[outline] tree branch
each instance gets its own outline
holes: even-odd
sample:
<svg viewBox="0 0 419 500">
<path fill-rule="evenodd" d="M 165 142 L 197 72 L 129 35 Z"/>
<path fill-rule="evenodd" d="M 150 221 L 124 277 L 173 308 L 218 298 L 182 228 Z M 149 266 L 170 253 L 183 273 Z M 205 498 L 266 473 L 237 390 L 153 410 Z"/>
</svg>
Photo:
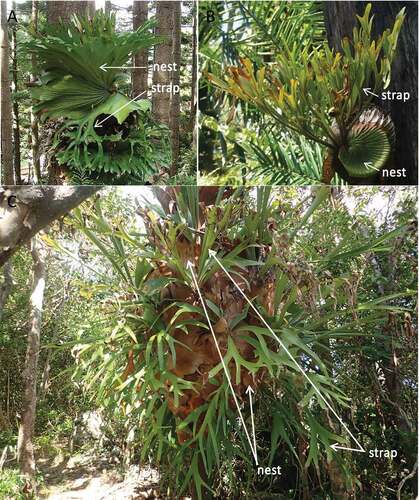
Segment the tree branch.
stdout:
<svg viewBox="0 0 419 500">
<path fill-rule="evenodd" d="M 99 190 L 101 186 L 18 186 L 11 188 L 5 187 L 0 189 L 0 207 L 4 210 L 0 211 L 0 267 L 23 245 L 29 242 L 33 236 L 52 222 L 65 215 Z M 16 196 L 9 205 L 8 201 L 10 196 Z"/>
</svg>

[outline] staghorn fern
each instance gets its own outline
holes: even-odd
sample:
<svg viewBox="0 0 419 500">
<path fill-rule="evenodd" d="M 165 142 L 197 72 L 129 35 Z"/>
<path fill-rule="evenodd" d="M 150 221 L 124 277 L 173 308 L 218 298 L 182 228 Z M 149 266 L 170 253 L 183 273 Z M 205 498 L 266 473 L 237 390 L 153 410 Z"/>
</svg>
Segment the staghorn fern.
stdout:
<svg viewBox="0 0 419 500">
<path fill-rule="evenodd" d="M 126 75 L 118 69 L 100 69 L 103 64 L 111 66 L 124 66 L 134 53 L 162 42 L 164 38 L 152 35 L 151 30 L 155 25 L 155 21 L 149 20 L 132 33 L 116 33 L 115 28 L 116 19 L 114 13 L 109 16 L 100 11 L 91 18 L 80 18 L 73 14 L 70 23 L 62 23 L 46 28 L 46 32 L 28 43 L 28 49 L 36 54 L 39 74 L 39 86 L 32 89 L 33 98 L 40 100 L 34 111 L 42 111 L 47 117 L 79 117 L 107 100 L 111 95 L 116 93 L 120 85 L 126 82 Z"/>
<path fill-rule="evenodd" d="M 69 23 L 63 23 L 47 28 L 45 33 L 34 37 L 27 45 L 28 50 L 36 55 L 39 77 L 30 90 L 36 103 L 33 109 L 45 119 L 64 118 L 64 123 L 56 135 L 53 144 L 53 152 L 60 165 L 65 165 L 78 174 L 99 180 L 111 172 L 115 181 L 124 182 L 128 179 L 144 182 L 146 177 L 156 172 L 158 164 L 158 158 L 167 141 L 157 141 L 168 132 L 165 127 L 153 124 L 149 115 L 150 101 L 146 99 L 138 99 L 134 101 L 120 90 L 127 84 L 127 76 L 118 69 L 101 69 L 102 65 L 123 66 L 129 61 L 133 54 L 163 41 L 162 37 L 155 36 L 150 30 L 156 25 L 151 19 L 132 33 L 116 33 L 115 28 L 115 15 L 107 15 L 100 11 L 91 18 L 80 18 L 74 15 Z"/>
<path fill-rule="evenodd" d="M 395 136 L 394 125 L 390 117 L 386 115 L 376 108 L 372 108 L 363 112 L 357 121 L 351 128 L 348 134 L 347 141 L 348 147 L 341 146 L 339 150 L 338 158 L 347 172 L 353 177 L 367 177 L 384 167 L 389 160 L 392 151 L 394 147 Z"/>
<path fill-rule="evenodd" d="M 138 231 L 138 220 L 126 211 L 126 204 L 115 201 L 107 206 L 104 196 L 72 212 L 71 227 L 80 229 L 99 253 L 92 252 L 106 274 L 92 291 L 103 304 L 98 327 L 87 322 L 80 332 L 78 346 L 74 346 L 78 367 L 74 376 L 111 415 L 120 416 L 126 430 L 126 442 L 138 447 L 141 462 L 149 461 L 162 471 L 160 486 L 164 498 L 180 498 L 189 489 L 198 498 L 256 498 L 263 484 L 264 498 L 278 498 L 278 489 L 259 482 L 243 427 L 238 424 L 237 412 L 187 261 L 192 261 L 203 298 L 244 416 L 250 427 L 251 412 L 245 392 L 247 383 L 255 388 L 255 419 L 260 465 L 287 464 L 287 469 L 315 478 L 320 464 L 333 461 L 346 477 L 357 477 L 330 445 L 336 441 L 349 443 L 332 429 L 330 417 L 312 387 L 242 298 L 208 254 L 213 249 L 237 282 L 333 406 L 340 409 L 350 403 L 337 382 L 346 372 L 339 360 L 342 352 L 359 352 L 359 336 L 371 336 L 371 321 L 380 326 L 386 319 L 395 295 L 375 299 L 368 288 L 368 302 L 353 303 L 353 290 L 348 280 L 368 252 L 391 247 L 387 244 L 406 233 L 406 225 L 367 241 L 347 211 L 328 199 L 329 187 L 320 187 L 310 207 L 304 190 L 284 189 L 275 194 L 264 186 L 253 190 L 206 187 L 199 189 L 185 186 L 155 191 L 156 199 L 136 209 L 146 229 Z M 363 445 L 376 446 L 367 434 Z M 362 318 L 354 322 L 354 311 L 362 311 Z M 361 275 L 360 287 L 368 284 L 368 278 Z M 334 371 L 330 359 L 338 360 Z M 286 474 L 281 489 L 286 492 Z M 72 247 L 63 250 L 72 256 Z M 296 208 L 289 202 L 296 199 Z"/>
<path fill-rule="evenodd" d="M 391 154 L 394 141 L 394 128 L 390 119 L 372 105 L 372 95 L 366 95 L 362 89 L 369 87 L 374 94 L 389 86 L 391 75 L 391 65 L 396 51 L 398 38 L 404 19 L 404 8 L 397 14 L 392 30 L 388 29 L 376 40 L 371 39 L 373 15 L 370 19 L 371 4 L 368 4 L 362 17 L 357 16 L 360 26 L 354 29 L 353 46 L 347 38 L 342 39 L 342 52 L 331 51 L 326 42 L 318 47 L 308 46 L 302 49 L 297 42 L 290 46 L 285 44 L 275 63 L 268 67 L 256 67 L 250 59 L 241 59 L 241 67 L 228 67 L 227 78 L 223 80 L 211 74 L 207 75 L 209 80 L 224 91 L 253 104 L 260 110 L 273 117 L 278 124 L 328 148 L 329 152 L 324 164 L 323 180 L 328 182 L 336 172 L 346 180 L 356 181 L 374 175 L 391 161 Z"/>
</svg>

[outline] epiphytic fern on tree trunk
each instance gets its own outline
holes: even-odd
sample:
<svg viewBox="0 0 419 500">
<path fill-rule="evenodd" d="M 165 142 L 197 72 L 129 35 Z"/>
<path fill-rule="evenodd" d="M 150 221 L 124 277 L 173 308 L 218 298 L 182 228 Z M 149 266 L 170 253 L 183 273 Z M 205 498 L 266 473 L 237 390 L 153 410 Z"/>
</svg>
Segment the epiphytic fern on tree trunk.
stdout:
<svg viewBox="0 0 419 500">
<path fill-rule="evenodd" d="M 330 49 L 326 42 L 316 46 L 308 45 L 301 50 L 297 42 L 290 45 L 278 35 L 278 42 L 283 48 L 272 65 L 258 67 L 249 59 L 242 59 L 240 67 L 227 67 L 227 78 L 223 79 L 211 74 L 207 75 L 209 81 L 224 91 L 254 105 L 261 111 L 273 117 L 279 125 L 327 147 L 328 151 L 324 166 L 323 180 L 330 181 L 335 172 L 349 182 L 356 183 L 374 180 L 382 169 L 390 166 L 394 147 L 394 127 L 390 118 L 373 105 L 373 97 L 389 86 L 391 79 L 391 66 L 396 53 L 398 37 L 404 20 L 404 8 L 397 14 L 392 30 L 388 29 L 375 41 L 371 36 L 373 17 L 369 18 L 372 4 L 368 4 L 362 17 L 358 17 L 360 27 L 355 29 L 352 43 L 347 37 L 342 40 L 341 52 Z"/>
<path fill-rule="evenodd" d="M 157 172 L 164 155 L 164 136 L 168 134 L 166 127 L 153 122 L 150 115 L 151 103 L 147 98 L 147 92 L 133 100 L 123 92 L 129 77 L 120 68 L 128 64 L 132 54 L 162 42 L 163 38 L 151 33 L 156 21 L 149 20 L 136 30 L 128 33 L 116 32 L 116 19 L 114 14 L 108 15 L 99 10 L 92 18 L 73 16 L 69 22 L 46 27 L 42 32 L 33 34 L 32 38 L 26 45 L 28 51 L 37 56 L 37 78 L 30 86 L 35 105 L 34 110 L 44 118 L 59 118 L 63 120 L 63 125 L 55 136 L 51 152 L 77 181 L 84 175 L 95 181 L 106 183 L 122 183 L 143 182 Z"/>
</svg>

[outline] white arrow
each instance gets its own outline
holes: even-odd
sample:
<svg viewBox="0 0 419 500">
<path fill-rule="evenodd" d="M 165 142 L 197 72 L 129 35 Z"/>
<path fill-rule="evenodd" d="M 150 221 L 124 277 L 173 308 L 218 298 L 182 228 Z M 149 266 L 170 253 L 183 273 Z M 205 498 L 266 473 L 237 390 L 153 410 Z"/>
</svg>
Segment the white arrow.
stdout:
<svg viewBox="0 0 419 500">
<path fill-rule="evenodd" d="M 293 362 L 302 374 L 312 386 L 315 391 L 322 400 L 352 438 L 360 449 L 355 450 L 356 451 L 365 453 L 366 451 L 352 434 L 349 429 L 330 404 L 321 393 L 317 386 L 313 383 L 304 370 L 298 363 L 280 339 L 275 333 L 256 308 L 253 304 L 247 297 L 217 257 L 215 251 L 209 250 L 208 252 L 210 256 L 214 258 L 218 264 L 223 270 L 249 305 L 255 312 L 264 325 L 267 327 L 270 332 Z"/>
<path fill-rule="evenodd" d="M 253 407 L 252 394 L 254 394 L 254 392 L 253 388 L 249 385 L 245 393 L 249 395 L 249 397 L 251 416 L 252 431 L 253 437 L 253 447 L 257 456 L 256 438 L 255 431 L 254 415 L 253 411 Z"/>
<path fill-rule="evenodd" d="M 367 168 L 371 168 L 377 171 L 378 172 L 379 172 L 381 171 L 377 168 L 373 166 L 371 162 L 364 162 L 364 164 Z"/>
<path fill-rule="evenodd" d="M 366 96 L 371 95 L 375 96 L 375 97 L 379 98 L 379 95 L 376 94 L 371 91 L 371 88 L 363 88 L 363 90 Z"/>
<path fill-rule="evenodd" d="M 108 66 L 106 62 L 99 67 L 102 71 L 107 72 L 107 69 L 148 69 L 148 66 L 140 66 L 142 67 L 132 66 L 133 67 L 122 66 L 118 67 Z"/>
<path fill-rule="evenodd" d="M 187 261 L 187 268 L 190 270 L 195 287 L 199 295 L 208 324 L 219 356 L 230 388 L 233 396 L 234 401 L 236 405 L 238 412 L 240 418 L 247 438 L 256 464 L 258 467 L 258 460 L 256 451 L 253 447 L 251 439 L 249 434 L 242 414 L 240 408 L 231 380 L 220 349 L 218 344 L 217 339 L 210 320 L 206 306 L 204 301 L 193 269 L 193 265 L 191 261 Z"/>
<path fill-rule="evenodd" d="M 330 446 L 330 447 L 336 451 L 337 451 L 337 449 L 347 450 L 350 451 L 361 452 L 361 450 L 352 448 L 345 447 L 343 446 L 339 446 L 338 443 L 336 443 Z M 365 452 L 365 450 L 362 451 Z"/>
<path fill-rule="evenodd" d="M 101 121 L 100 122 L 96 121 L 96 122 L 94 125 L 95 128 L 100 127 L 101 127 L 104 122 L 114 115 L 127 106 L 132 102 L 136 100 L 143 95 L 147 91 L 143 91 L 143 92 L 125 104 L 118 109 L 113 113 L 109 115 Z"/>
</svg>

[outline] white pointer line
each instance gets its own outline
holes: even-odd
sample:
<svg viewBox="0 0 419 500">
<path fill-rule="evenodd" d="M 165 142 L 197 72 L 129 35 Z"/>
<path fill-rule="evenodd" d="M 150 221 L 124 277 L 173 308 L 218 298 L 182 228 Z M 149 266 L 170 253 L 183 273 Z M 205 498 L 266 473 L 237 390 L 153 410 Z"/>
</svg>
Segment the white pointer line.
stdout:
<svg viewBox="0 0 419 500">
<path fill-rule="evenodd" d="M 268 329 L 284 350 L 313 388 L 329 409 L 356 443 L 359 449 L 355 450 L 351 450 L 365 453 L 366 451 L 352 434 L 349 429 L 330 404 L 321 393 L 317 386 L 313 383 L 304 370 L 297 362 L 283 343 L 262 316 L 253 304 L 247 297 L 217 257 L 215 252 L 213 250 L 209 250 L 210 257 L 213 257 L 233 283 L 240 293 L 248 303 L 249 305 L 255 312 L 263 323 Z M 335 449 L 334 445 L 330 446 Z M 342 448 L 343 449 L 350 449 L 348 448 Z"/>
<path fill-rule="evenodd" d="M 127 106 L 132 102 L 136 100 L 140 97 L 145 93 L 148 91 L 143 91 L 142 93 L 135 97 L 125 104 L 118 109 L 113 113 L 108 116 L 101 121 L 94 124 L 94 127 L 101 127 L 103 123 L 111 117 Z"/>
<path fill-rule="evenodd" d="M 219 347 L 216 336 L 211 323 L 206 306 L 204 301 L 199 287 L 197 281 L 195 274 L 193 270 L 193 264 L 188 260 L 187 266 L 191 273 L 195 287 L 199 295 L 209 327 L 215 343 L 216 348 L 218 353 L 232 393 L 240 418 L 244 428 L 245 433 L 249 443 L 256 465 L 258 466 L 257 450 L 253 448 L 252 442 L 249 434 L 242 414 L 240 408 L 232 383 L 230 379 L 229 373 L 225 364 L 224 359 Z"/>
<path fill-rule="evenodd" d="M 334 449 L 336 451 L 337 449 L 341 449 L 349 451 L 361 452 L 361 450 L 357 449 L 351 448 L 340 446 L 338 446 L 338 443 L 336 443 L 330 446 L 330 447 Z M 365 453 L 365 450 L 364 451 Z"/>
<path fill-rule="evenodd" d="M 119 67 L 107 66 L 106 63 L 105 63 L 98 67 L 103 71 L 106 72 L 108 68 L 109 69 L 148 69 L 148 66 L 130 66 L 132 67 L 126 66 L 117 66 Z"/>
<path fill-rule="evenodd" d="M 366 96 L 371 95 L 376 96 L 374 97 L 380 98 L 380 96 L 376 94 L 371 91 L 371 88 L 363 88 L 363 91 Z"/>
<path fill-rule="evenodd" d="M 250 404 L 251 418 L 252 429 L 253 439 L 253 445 L 255 450 L 257 449 L 256 446 L 256 441 L 255 426 L 254 419 L 253 406 L 252 395 L 254 392 L 253 388 L 249 385 L 246 391 L 247 394 L 248 392 Z"/>
<path fill-rule="evenodd" d="M 381 171 L 377 168 L 373 166 L 371 162 L 364 162 L 364 164 L 367 168 L 371 168 L 377 171 L 378 172 L 379 172 Z"/>
</svg>

